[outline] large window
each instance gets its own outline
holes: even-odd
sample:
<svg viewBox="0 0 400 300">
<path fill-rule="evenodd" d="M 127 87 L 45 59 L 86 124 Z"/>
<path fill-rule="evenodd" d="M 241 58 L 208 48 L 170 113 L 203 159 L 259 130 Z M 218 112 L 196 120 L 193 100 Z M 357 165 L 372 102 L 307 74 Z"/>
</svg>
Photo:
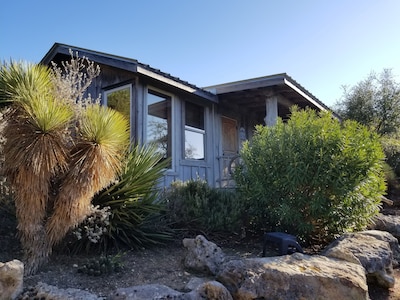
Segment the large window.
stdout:
<svg viewBox="0 0 400 300">
<path fill-rule="evenodd" d="M 124 115 L 130 120 L 130 109 L 131 89 L 131 85 L 126 85 L 121 87 L 120 87 L 109 90 L 104 92 L 105 104 L 109 107 L 114 109 L 120 112 Z"/>
<path fill-rule="evenodd" d="M 185 159 L 189 159 L 204 160 L 204 142 L 205 138 L 204 115 L 204 107 L 189 102 L 185 102 L 185 144 L 184 155 Z"/>
<path fill-rule="evenodd" d="M 152 90 L 149 90 L 147 94 L 147 142 L 156 144 L 159 152 L 163 154 L 164 158 L 168 158 L 171 157 L 172 151 L 172 110 L 171 108 L 172 104 L 171 97 L 162 94 Z"/>
</svg>

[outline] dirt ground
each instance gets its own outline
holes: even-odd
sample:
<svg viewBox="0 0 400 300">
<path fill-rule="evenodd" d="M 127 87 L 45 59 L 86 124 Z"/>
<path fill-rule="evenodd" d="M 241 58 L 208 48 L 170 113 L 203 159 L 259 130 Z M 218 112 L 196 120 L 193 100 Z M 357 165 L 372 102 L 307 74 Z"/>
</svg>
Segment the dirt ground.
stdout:
<svg viewBox="0 0 400 300">
<path fill-rule="evenodd" d="M 77 271 L 91 257 L 87 255 L 76 255 L 54 254 L 48 263 L 36 275 L 24 277 L 25 296 L 20 299 L 32 299 L 30 289 L 40 281 L 61 288 L 77 288 L 91 292 L 101 297 L 106 297 L 112 291 L 120 287 L 156 283 L 163 284 L 180 291 L 186 291 L 185 286 L 195 274 L 191 274 L 184 270 L 182 262 L 184 255 L 184 248 L 179 240 L 167 244 L 169 245 L 139 250 L 122 252 L 120 260 L 124 268 L 119 272 L 98 276 L 90 276 Z M 0 216 L 0 261 L 4 262 L 14 259 L 21 259 L 22 255 L 19 243 L 15 236 L 15 224 L 6 220 L 7 216 Z M 219 245 L 226 255 L 233 257 L 260 257 L 262 250 L 261 242 L 255 240 L 239 243 L 221 241 Z M 370 299 L 375 300 L 391 300 L 400 299 L 400 269 L 395 269 L 396 284 L 394 288 L 388 290 L 374 286 L 369 287 Z"/>
</svg>

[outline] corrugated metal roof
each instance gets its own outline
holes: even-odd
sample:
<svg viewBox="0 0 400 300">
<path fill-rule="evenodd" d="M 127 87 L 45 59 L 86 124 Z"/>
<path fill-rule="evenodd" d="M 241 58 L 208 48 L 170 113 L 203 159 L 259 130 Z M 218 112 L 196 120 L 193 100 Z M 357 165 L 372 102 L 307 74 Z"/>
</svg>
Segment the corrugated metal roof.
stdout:
<svg viewBox="0 0 400 300">
<path fill-rule="evenodd" d="M 158 80 L 163 81 L 168 84 L 173 85 L 178 88 L 215 102 L 219 102 L 216 95 L 197 86 L 170 74 L 162 71 L 147 64 L 142 63 L 135 59 L 110 54 L 69 45 L 59 43 L 55 43 L 42 59 L 40 63 L 48 65 L 58 53 L 69 55 L 70 51 L 77 52 L 91 60 L 97 63 L 101 63 L 125 69 L 129 71 L 141 74 L 145 76 L 154 77 Z"/>
<path fill-rule="evenodd" d="M 232 82 L 201 88 L 168 73 L 162 71 L 147 64 L 142 63 L 135 59 L 120 56 L 59 43 L 55 43 L 42 59 L 40 63 L 48 65 L 54 58 L 58 54 L 69 55 L 71 50 L 80 54 L 95 62 L 112 66 L 130 71 L 145 76 L 152 78 L 159 81 L 216 103 L 218 103 L 218 96 L 229 93 L 242 92 L 253 89 L 263 89 L 274 86 L 284 86 L 290 89 L 305 101 L 309 102 L 323 110 L 329 110 L 331 109 L 286 73 L 282 73 L 261 77 Z"/>
</svg>

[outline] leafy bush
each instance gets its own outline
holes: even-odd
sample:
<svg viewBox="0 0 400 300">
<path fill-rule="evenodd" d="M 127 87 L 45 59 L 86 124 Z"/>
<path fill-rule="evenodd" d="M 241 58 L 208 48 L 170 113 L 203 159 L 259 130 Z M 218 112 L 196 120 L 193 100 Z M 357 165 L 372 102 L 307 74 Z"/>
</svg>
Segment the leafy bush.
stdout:
<svg viewBox="0 0 400 300">
<path fill-rule="evenodd" d="M 385 176 L 386 184 L 387 182 L 387 194 L 389 198 L 396 197 L 396 196 L 400 191 L 400 182 L 397 176 L 397 175 L 392 168 L 388 163 L 384 163 L 383 167 Z"/>
<path fill-rule="evenodd" d="M 386 161 L 395 173 L 397 177 L 400 177 L 400 139 L 398 138 L 393 138 L 385 136 L 381 138 L 381 140 L 384 152 L 386 157 Z"/>
<path fill-rule="evenodd" d="M 222 189 L 211 188 L 206 181 L 198 179 L 196 180 L 190 180 L 185 182 L 177 181 L 172 184 L 170 189 L 165 192 L 164 196 L 167 206 L 167 213 L 168 217 L 175 228 L 180 228 L 198 231 L 233 231 L 237 229 L 239 225 L 240 214 L 238 209 L 239 205 L 239 199 L 234 191 Z"/>
<path fill-rule="evenodd" d="M 274 127 L 257 126 L 251 142 L 245 143 L 241 152 L 243 164 L 237 167 L 234 176 L 243 200 L 243 208 L 248 218 L 247 225 L 256 229 L 281 230 L 289 232 L 309 241 L 313 238 L 317 238 L 326 240 L 346 231 L 358 230 L 364 228 L 379 210 L 380 198 L 386 188 L 382 170 L 383 152 L 377 135 L 354 121 L 347 121 L 342 124 L 328 113 L 317 114 L 314 110 L 300 111 L 294 107 L 290 120 L 285 124 L 280 118 Z"/>
<path fill-rule="evenodd" d="M 80 232 L 99 232 L 99 228 L 104 228 L 102 235 L 96 235 L 97 241 L 93 240 L 93 236 L 87 234 L 79 239 L 74 241 L 70 247 L 74 252 L 78 252 L 82 250 L 101 250 L 105 251 L 110 248 L 124 246 L 133 248 L 142 247 L 147 245 L 160 243 L 171 238 L 171 232 L 163 221 L 161 213 L 165 210 L 164 204 L 159 201 L 159 191 L 157 186 L 169 161 L 161 161 L 163 158 L 154 146 L 137 146 L 132 148 L 127 157 L 125 167 L 122 173 L 116 182 L 95 196 L 92 201 L 93 205 L 97 206 L 101 209 L 106 209 L 110 214 L 110 218 L 96 218 L 93 214 L 88 217 L 93 219 L 93 222 L 88 222 L 88 218 L 79 228 L 75 230 L 75 236 Z M 90 230 L 86 228 L 89 224 L 92 228 Z"/>
</svg>

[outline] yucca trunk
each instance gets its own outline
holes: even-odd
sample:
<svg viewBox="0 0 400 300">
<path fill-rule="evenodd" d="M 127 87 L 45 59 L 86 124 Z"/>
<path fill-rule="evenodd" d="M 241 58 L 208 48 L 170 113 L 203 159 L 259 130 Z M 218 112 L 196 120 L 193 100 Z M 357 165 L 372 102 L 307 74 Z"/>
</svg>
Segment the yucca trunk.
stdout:
<svg viewBox="0 0 400 300">
<path fill-rule="evenodd" d="M 58 243 L 64 237 L 68 230 L 76 226 L 83 221 L 90 211 L 89 208 L 93 196 L 111 183 L 117 176 L 121 170 L 122 164 L 122 159 L 129 141 L 129 128 L 128 121 L 119 113 L 109 108 L 94 105 L 87 108 L 79 122 L 80 132 L 82 138 L 72 150 L 70 164 L 67 172 L 62 180 L 60 190 L 55 200 L 54 211 L 46 226 L 46 230 L 48 235 L 48 251 L 51 252 L 52 247 Z"/>
<path fill-rule="evenodd" d="M 63 181 L 59 192 L 55 200 L 54 213 L 46 225 L 50 250 L 56 244 L 64 237 L 68 230 L 76 226 L 84 220 L 90 210 L 91 200 L 96 193 L 109 185 L 116 176 L 118 171 L 117 167 L 121 161 L 116 161 L 118 158 L 112 155 L 100 145 L 88 142 L 77 145 L 77 149 L 73 156 L 72 165 Z"/>
<path fill-rule="evenodd" d="M 44 133 L 36 129 L 27 118 L 21 116 L 17 109 L 10 113 L 10 117 L 4 129 L 4 135 L 7 141 L 4 147 L 5 162 L 5 173 L 11 186 L 14 191 L 15 199 L 16 215 L 18 222 L 18 229 L 22 246 L 24 251 L 25 271 L 28 274 L 34 273 L 38 267 L 46 258 L 42 250 L 46 241 L 44 223 L 47 206 L 50 197 L 49 190 L 51 180 L 58 171 L 66 167 L 67 155 L 63 142 L 64 138 L 55 132 Z"/>
</svg>

